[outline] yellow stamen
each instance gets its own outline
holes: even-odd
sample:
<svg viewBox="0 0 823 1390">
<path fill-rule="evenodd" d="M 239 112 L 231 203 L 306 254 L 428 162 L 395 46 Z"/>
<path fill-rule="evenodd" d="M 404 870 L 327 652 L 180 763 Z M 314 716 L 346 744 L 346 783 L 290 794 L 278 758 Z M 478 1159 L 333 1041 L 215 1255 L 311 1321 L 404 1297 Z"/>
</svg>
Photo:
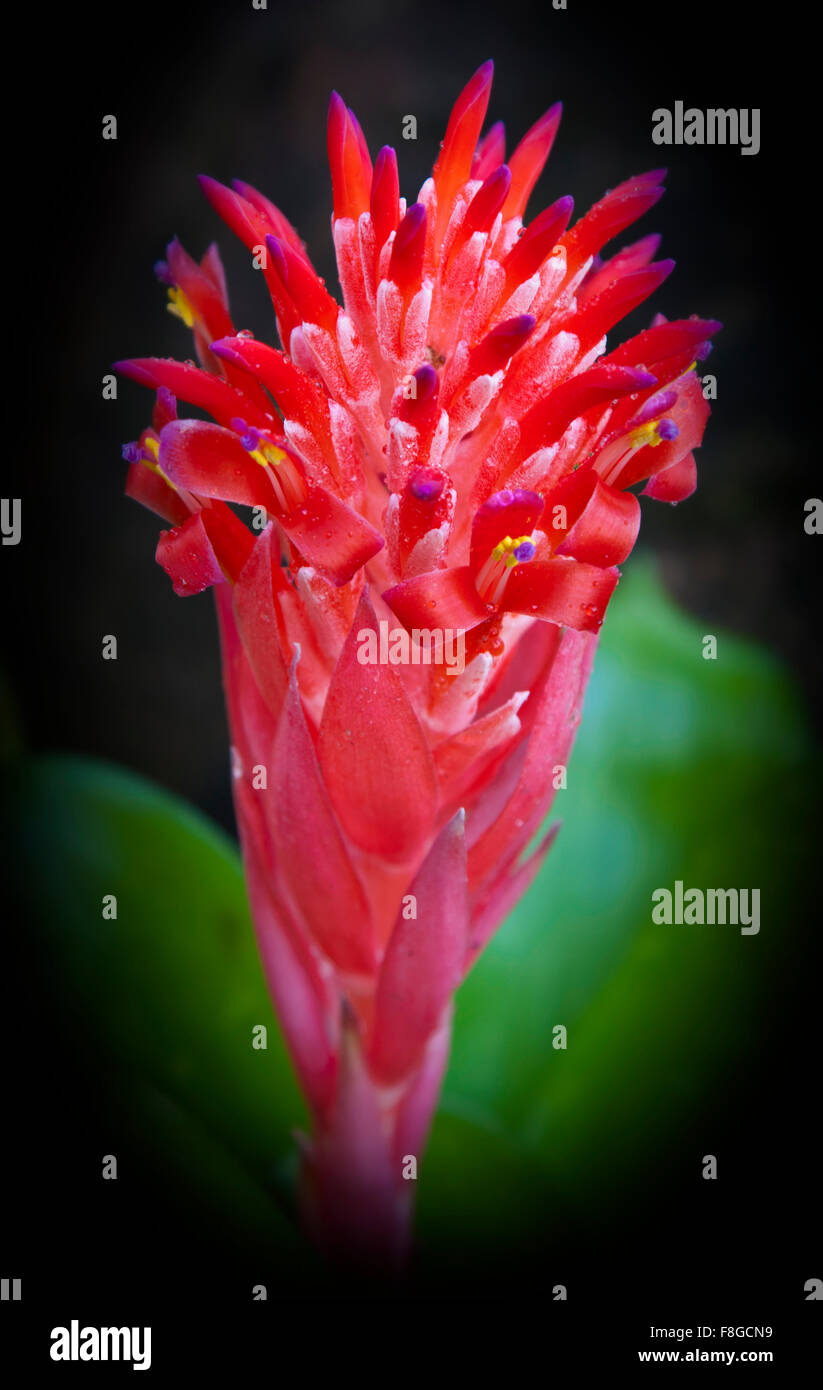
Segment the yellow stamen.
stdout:
<svg viewBox="0 0 823 1390">
<path fill-rule="evenodd" d="M 186 295 L 177 285 L 168 289 L 169 302 L 167 306 L 169 312 L 182 320 L 186 327 L 191 328 L 194 323 L 194 309 Z"/>
<path fill-rule="evenodd" d="M 632 449 L 646 446 L 657 447 L 662 441 L 659 431 L 660 420 L 655 420 L 644 423 L 629 434 L 629 444 Z"/>
<path fill-rule="evenodd" d="M 505 537 L 495 548 L 492 553 L 492 559 L 496 561 L 504 560 L 506 567 L 512 568 L 520 562 L 513 553 L 521 544 L 532 541 L 531 535 L 524 535 L 517 538 Z"/>
<path fill-rule="evenodd" d="M 260 441 L 260 448 L 250 451 L 250 457 L 264 468 L 270 464 L 276 467 L 283 463 L 288 457 L 284 451 L 265 441 Z"/>
</svg>

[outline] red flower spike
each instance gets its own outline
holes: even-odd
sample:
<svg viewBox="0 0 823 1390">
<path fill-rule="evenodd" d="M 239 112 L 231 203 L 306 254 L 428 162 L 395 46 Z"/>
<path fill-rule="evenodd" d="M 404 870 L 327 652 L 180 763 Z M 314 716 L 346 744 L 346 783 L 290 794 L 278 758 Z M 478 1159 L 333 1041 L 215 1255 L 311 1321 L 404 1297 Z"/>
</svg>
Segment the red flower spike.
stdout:
<svg viewBox="0 0 823 1390">
<path fill-rule="evenodd" d="M 438 212 L 435 233 L 435 247 L 440 244 L 457 191 L 470 178 L 473 158 L 488 106 L 493 75 L 493 63 L 489 60 L 480 67 L 458 97 L 449 120 L 440 155 L 434 167 L 433 178 L 437 196 Z"/>
<path fill-rule="evenodd" d="M 266 229 L 282 241 L 286 242 L 310 265 L 311 263 L 304 244 L 296 230 L 280 209 L 254 187 L 242 180 L 232 180 L 232 187 L 245 201 L 253 206 L 261 219 L 267 224 Z"/>
<path fill-rule="evenodd" d="M 486 135 L 480 140 L 473 158 L 471 168 L 471 179 L 485 180 L 505 161 L 505 129 L 502 121 L 498 121 L 492 125 Z"/>
<path fill-rule="evenodd" d="M 386 146 L 379 151 L 375 164 L 371 192 L 370 208 L 375 237 L 375 250 L 378 255 L 389 236 L 397 227 L 399 219 L 399 183 L 396 153 L 393 148 Z"/>
<path fill-rule="evenodd" d="M 388 275 L 407 299 L 420 285 L 426 241 L 426 211 L 422 204 L 417 203 L 410 207 L 399 224 L 392 249 Z"/>
<path fill-rule="evenodd" d="M 600 365 L 569 379 L 541 401 L 537 402 L 522 419 L 515 461 L 529 457 L 534 451 L 558 440 L 568 425 L 594 407 L 604 405 L 625 395 L 656 385 L 656 378 L 642 369 Z"/>
<path fill-rule="evenodd" d="M 656 181 L 665 171 L 655 171 L 650 174 L 630 179 L 605 195 L 562 239 L 566 249 L 568 274 L 572 275 L 586 260 L 638 219 L 658 201 L 664 190 Z"/>
<path fill-rule="evenodd" d="M 123 373 L 156 392 L 151 426 L 125 448 L 127 491 L 173 525 L 159 538 L 158 557 L 181 595 L 215 588 L 232 747 L 233 790 L 250 903 L 264 972 L 310 1113 L 312 1134 L 302 1145 L 300 1201 L 306 1227 L 334 1255 L 394 1269 L 408 1254 L 413 1184 L 403 1179 L 408 1155 L 421 1156 L 448 1056 L 453 995 L 462 976 L 537 872 L 557 830 L 540 833 L 555 791 L 546 769 L 568 762 L 600 626 L 640 521 L 639 483 L 648 497 L 676 503 L 695 490 L 695 457 L 709 412 L 696 371 L 720 325 L 713 320 L 652 318 L 650 328 L 603 355 L 604 336 L 657 286 L 672 266 L 653 263 L 659 239 L 648 235 L 601 260 L 601 251 L 658 200 L 661 170 L 620 183 L 571 227 L 572 199 L 563 197 L 523 227 L 522 216 L 556 134 L 560 108 L 554 107 L 524 136 L 507 163 L 501 124 L 481 138 L 493 72 L 485 63 L 457 99 L 432 176 L 402 218 L 396 155 L 386 146 L 373 166 L 354 113 L 334 94 L 327 128 L 334 206 L 333 235 L 345 313 L 317 276 L 297 232 L 273 203 L 248 184 L 200 180 L 210 202 L 261 264 L 285 351 L 232 329 L 220 256 L 212 246 L 198 266 L 174 240 L 158 270 L 202 365 L 146 357 L 118 364 Z M 266 508 L 248 527 L 231 508 Z M 178 400 L 210 418 L 178 420 Z"/>
<path fill-rule="evenodd" d="M 334 329 L 339 311 L 339 307 L 326 290 L 322 282 L 304 258 L 287 243 L 267 234 L 266 246 L 275 258 L 279 277 L 303 322 L 315 323 L 330 330 Z"/>
<path fill-rule="evenodd" d="M 189 364 L 177 362 L 170 359 L 143 358 L 114 362 L 114 370 L 132 380 L 156 390 L 164 387 L 180 400 L 208 412 L 221 424 L 228 425 L 233 417 L 241 416 L 262 430 L 276 425 L 276 415 L 262 411 L 252 399 L 215 375 Z"/>
<path fill-rule="evenodd" d="M 507 298 L 517 285 L 530 278 L 549 256 L 568 225 L 574 206 L 572 197 L 563 197 L 537 217 L 515 243 L 504 264 L 506 282 L 502 297 Z"/>
<path fill-rule="evenodd" d="M 523 314 L 498 324 L 472 351 L 469 358 L 469 370 L 472 377 L 495 373 L 505 367 L 515 353 L 523 346 L 536 326 L 536 319 L 530 314 Z"/>
<path fill-rule="evenodd" d="M 525 135 L 513 153 L 509 161 L 512 177 L 511 188 L 504 206 L 504 217 L 522 217 L 533 189 L 547 161 L 555 139 L 562 115 L 562 103 L 557 102 L 545 113 Z"/>
<path fill-rule="evenodd" d="M 352 118 L 341 97 L 335 91 L 330 99 L 327 133 L 328 155 L 331 170 L 335 219 L 352 218 L 356 221 L 362 212 L 369 208 L 371 181 L 371 168 L 358 135 L 359 128 Z"/>
<path fill-rule="evenodd" d="M 489 175 L 468 206 L 461 230 L 461 237 L 464 241 L 475 232 L 489 232 L 505 201 L 511 184 L 511 171 L 507 165 L 501 164 Z"/>
</svg>

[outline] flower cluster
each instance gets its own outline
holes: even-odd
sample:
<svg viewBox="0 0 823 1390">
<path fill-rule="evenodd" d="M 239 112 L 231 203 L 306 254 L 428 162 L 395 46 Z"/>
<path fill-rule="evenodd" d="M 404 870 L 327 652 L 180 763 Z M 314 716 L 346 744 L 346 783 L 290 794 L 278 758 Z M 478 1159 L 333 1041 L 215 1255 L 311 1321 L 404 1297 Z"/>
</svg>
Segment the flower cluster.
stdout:
<svg viewBox="0 0 823 1390">
<path fill-rule="evenodd" d="M 304 1145 L 303 1196 L 307 1219 L 328 1245 L 399 1256 L 407 1238 L 408 1192 L 402 1165 L 423 1149 L 448 1053 L 452 995 L 490 936 L 534 877 L 553 835 L 524 857 L 553 800 L 551 767 L 567 762 L 602 617 L 640 526 L 639 483 L 649 497 L 676 503 L 695 489 L 695 456 L 709 413 L 695 369 L 719 323 L 658 318 L 629 342 L 606 351 L 607 334 L 662 283 L 673 263 L 654 260 L 659 238 L 647 236 L 603 260 L 600 253 L 660 198 L 660 170 L 622 182 L 575 223 L 567 196 L 524 224 L 526 205 L 556 136 L 561 108 L 553 106 L 506 159 L 502 125 L 482 136 L 493 71 L 485 63 L 457 99 L 432 176 L 409 207 L 400 196 L 395 152 L 386 146 L 372 163 L 359 123 L 335 93 L 327 129 L 334 207 L 332 222 L 343 308 L 319 278 L 296 231 L 276 206 L 248 184 L 201 180 L 207 199 L 247 246 L 270 291 L 281 349 L 233 328 L 217 248 L 197 263 L 173 240 L 159 269 L 174 313 L 192 330 L 199 364 L 148 357 L 121 362 L 118 370 L 157 392 L 152 425 L 127 449 L 129 493 L 168 521 L 156 554 L 180 595 L 215 586 L 233 747 L 234 792 L 251 906 L 266 976 L 313 1119 L 314 1134 Z M 384 624 L 417 632 L 448 628 L 466 634 L 466 668 L 450 680 L 436 663 L 389 665 L 358 660 L 358 638 Z M 212 420 L 177 418 L 181 400 Z"/>
</svg>

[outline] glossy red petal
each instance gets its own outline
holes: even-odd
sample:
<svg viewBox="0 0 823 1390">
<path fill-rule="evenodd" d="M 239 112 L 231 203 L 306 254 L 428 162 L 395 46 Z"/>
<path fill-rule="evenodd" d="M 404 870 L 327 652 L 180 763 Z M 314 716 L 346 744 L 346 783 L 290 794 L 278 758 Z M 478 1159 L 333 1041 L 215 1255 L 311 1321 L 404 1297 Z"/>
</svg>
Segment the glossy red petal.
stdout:
<svg viewBox="0 0 823 1390">
<path fill-rule="evenodd" d="M 350 114 L 340 96 L 334 91 L 330 101 L 327 132 L 328 157 L 331 170 L 335 218 L 347 217 L 356 219 L 369 208 L 371 185 L 371 166 L 367 164 L 358 134 L 359 127 L 352 120 Z"/>
<path fill-rule="evenodd" d="M 306 722 L 295 675 L 293 670 L 272 751 L 270 819 L 280 874 L 297 910 L 320 949 L 345 974 L 370 974 L 376 963 L 375 944 L 370 912 L 361 883 L 353 867 L 329 803 Z"/>
<path fill-rule="evenodd" d="M 318 748 L 321 767 L 334 809 L 346 834 L 359 848 L 394 861 L 413 861 L 430 834 L 437 811 L 437 781 L 429 746 L 401 682 L 391 666 L 361 660 L 367 652 L 363 635 L 371 631 L 373 642 L 378 640 L 376 617 L 365 592 L 360 601 L 352 627 L 332 676 L 321 723 Z"/>
<path fill-rule="evenodd" d="M 476 512 L 472 526 L 470 566 L 475 575 L 485 565 L 497 545 L 507 536 L 513 539 L 532 533 L 543 511 L 545 499 L 539 494 L 529 490 L 519 489 L 509 490 L 505 489 L 492 495 Z"/>
<path fill-rule="evenodd" d="M 458 97 L 451 114 L 439 157 L 434 167 L 433 175 L 438 207 L 435 241 L 439 244 L 451 213 L 457 192 L 470 177 L 474 155 L 487 110 L 493 76 L 493 63 L 489 60 L 479 68 Z"/>
<path fill-rule="evenodd" d="M 113 364 L 116 371 L 132 380 L 156 390 L 164 386 L 177 398 L 208 412 L 221 424 L 229 425 L 232 418 L 239 417 L 261 429 L 275 428 L 277 422 L 275 414 L 262 411 L 255 402 L 216 375 L 189 364 L 161 358 L 139 358 L 119 361 Z"/>
<path fill-rule="evenodd" d="M 575 733 L 580 721 L 583 698 L 596 647 L 596 637 L 569 629 L 564 632 L 543 688 L 517 783 L 501 811 L 475 843 L 469 853 L 469 881 L 473 901 L 478 900 L 503 869 L 512 864 L 529 842 L 549 810 L 555 793 L 551 775 L 552 768 L 557 765 L 567 766 Z"/>
<path fill-rule="evenodd" d="M 593 407 L 605 405 L 612 401 L 654 385 L 656 380 L 651 374 L 640 368 L 599 364 L 564 382 L 529 409 L 521 419 L 518 445 L 512 463 L 520 462 L 538 449 L 557 441 L 571 422 Z"/>
<path fill-rule="evenodd" d="M 160 438 L 159 461 L 161 468 L 173 482 L 200 496 L 276 510 L 274 494 L 268 478 L 268 470 L 253 460 L 236 434 L 217 425 L 197 420 L 186 419 L 173 421 L 165 427 Z"/>
<path fill-rule="evenodd" d="M 396 153 L 392 147 L 386 146 L 379 151 L 375 164 L 371 192 L 370 207 L 375 238 L 375 250 L 378 255 L 389 236 L 397 227 L 399 219 L 399 179 Z"/>
<path fill-rule="evenodd" d="M 604 245 L 634 222 L 657 202 L 664 192 L 659 180 L 664 171 L 656 170 L 649 174 L 637 176 L 625 181 L 609 192 L 596 204 L 564 235 L 563 242 L 566 248 L 568 273 L 573 274 L 589 257 L 599 252 Z"/>
<path fill-rule="evenodd" d="M 181 596 L 196 594 L 215 584 L 223 583 L 226 579 L 203 523 L 202 513 L 198 512 L 188 517 L 182 525 L 171 530 L 162 532 L 156 550 L 156 560 L 171 578 L 175 593 Z"/>
<path fill-rule="evenodd" d="M 684 500 L 695 492 L 697 485 L 697 468 L 693 453 L 689 453 L 677 463 L 652 476 L 643 490 L 643 494 L 663 502 L 676 503 Z"/>
<path fill-rule="evenodd" d="M 458 812 L 438 837 L 410 887 L 410 898 L 399 914 L 388 945 L 378 981 L 374 1024 L 369 1051 L 370 1069 L 384 1085 L 399 1081 L 421 1060 L 427 1043 L 437 1028 L 461 976 L 468 943 L 468 893 L 463 812 Z"/>
<path fill-rule="evenodd" d="M 503 210 L 504 218 L 518 216 L 522 217 L 532 191 L 547 161 L 555 139 L 562 115 L 562 103 L 555 103 L 528 131 L 514 151 L 509 161 L 512 174 L 511 188 Z"/>
<path fill-rule="evenodd" d="M 552 540 L 559 535 L 562 542 L 554 548 L 557 554 L 574 558 L 603 568 L 622 563 L 633 549 L 639 529 L 641 516 L 640 504 L 634 495 L 605 485 L 591 469 L 580 469 L 562 482 L 549 496 L 543 521 L 543 528 Z"/>
<path fill-rule="evenodd" d="M 597 632 L 601 626 L 607 605 L 619 578 L 617 568 L 603 569 L 568 558 L 557 558 L 517 565 L 512 571 L 501 604 L 504 610 L 520 613 L 585 632 Z"/>
<path fill-rule="evenodd" d="M 269 523 L 256 541 L 247 562 L 239 576 L 234 591 L 234 609 L 236 625 L 262 697 L 275 717 L 279 716 L 287 688 L 288 674 L 283 652 L 283 635 L 280 631 L 280 619 L 274 597 L 274 573 L 280 569 L 280 554 L 275 535 L 273 523 Z"/>
<path fill-rule="evenodd" d="M 471 172 L 472 179 L 485 180 L 505 161 L 505 128 L 502 121 L 498 121 L 491 126 L 486 134 L 479 142 L 472 161 Z"/>
<path fill-rule="evenodd" d="M 321 487 L 310 487 L 303 503 L 287 513 L 279 514 L 280 524 L 308 563 L 317 567 L 336 584 L 341 585 L 349 582 L 359 569 L 377 554 L 385 544 L 384 538 L 363 517 L 332 493 Z"/>
<path fill-rule="evenodd" d="M 155 471 L 141 462 L 130 464 L 125 489 L 126 494 L 165 520 L 176 526 L 182 525 L 190 514 L 190 510 L 172 486 Z"/>
<path fill-rule="evenodd" d="M 382 597 L 397 618 L 409 631 L 413 629 L 450 628 L 455 631 L 467 631 L 487 619 L 491 610 L 479 597 L 471 568 L 467 566 L 429 572 L 401 582 L 383 593 Z"/>
</svg>

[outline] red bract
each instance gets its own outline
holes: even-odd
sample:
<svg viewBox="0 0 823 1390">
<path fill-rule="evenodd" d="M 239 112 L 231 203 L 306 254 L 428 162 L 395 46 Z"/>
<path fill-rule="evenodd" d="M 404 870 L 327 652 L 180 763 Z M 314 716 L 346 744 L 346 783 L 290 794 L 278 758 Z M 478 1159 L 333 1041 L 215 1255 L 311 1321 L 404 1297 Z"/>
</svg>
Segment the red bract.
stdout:
<svg viewBox="0 0 823 1390">
<path fill-rule="evenodd" d="M 336 1251 L 399 1262 L 407 1249 L 412 1163 L 420 1159 L 446 1064 L 453 994 L 480 951 L 536 873 L 555 832 L 524 858 L 554 799 L 550 768 L 567 763 L 604 612 L 640 527 L 639 482 L 651 497 L 674 502 L 689 495 L 708 409 L 695 370 L 719 324 L 697 319 L 663 321 L 607 354 L 606 334 L 660 284 L 672 262 L 651 263 L 659 241 L 648 236 L 603 260 L 599 253 L 661 196 L 660 171 L 626 180 L 575 223 L 567 196 L 523 226 L 524 209 L 558 131 L 559 105 L 535 124 L 506 163 L 502 126 L 481 137 L 493 70 L 485 63 L 457 100 L 433 174 L 409 208 L 400 196 L 395 151 L 385 148 L 372 164 L 360 125 L 338 96 L 331 98 L 328 133 L 334 209 L 332 227 L 344 307 L 331 297 L 285 215 L 250 185 L 201 180 L 209 201 L 248 247 L 271 295 L 281 349 L 234 330 L 216 248 L 198 265 L 173 241 L 159 270 L 174 312 L 192 330 L 199 365 L 148 357 L 118 364 L 121 372 L 157 391 L 152 426 L 127 448 L 129 493 L 168 521 L 156 555 L 181 595 L 216 587 L 233 754 L 234 794 L 252 911 L 265 973 L 315 1126 L 303 1149 L 303 1211 L 319 1239 Z M 177 418 L 179 400 L 209 414 L 213 422 Z"/>
</svg>

